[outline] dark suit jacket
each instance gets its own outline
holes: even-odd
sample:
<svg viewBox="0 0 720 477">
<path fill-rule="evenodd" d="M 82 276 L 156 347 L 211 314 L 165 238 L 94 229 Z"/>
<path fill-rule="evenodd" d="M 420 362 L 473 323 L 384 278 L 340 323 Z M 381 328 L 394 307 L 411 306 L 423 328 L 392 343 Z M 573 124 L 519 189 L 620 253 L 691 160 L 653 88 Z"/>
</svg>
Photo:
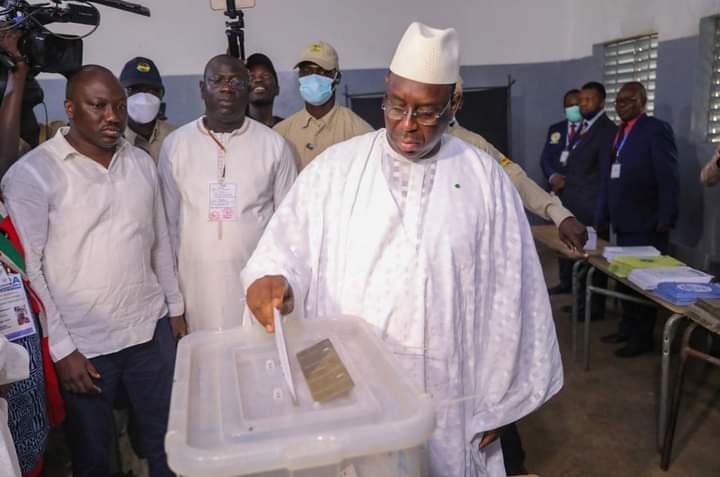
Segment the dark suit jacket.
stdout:
<svg viewBox="0 0 720 477">
<path fill-rule="evenodd" d="M 540 161 L 542 170 L 547 180 L 558 171 L 560 157 L 565 145 L 567 130 L 567 120 L 553 124 L 549 127 L 546 138 L 545 145 L 542 152 Z"/>
<path fill-rule="evenodd" d="M 597 224 L 612 224 L 618 235 L 646 235 L 648 243 L 654 239 L 657 224 L 674 225 L 678 214 L 679 179 L 677 150 L 672 129 L 669 124 L 655 118 L 643 115 L 631 131 L 619 155 L 621 167 L 620 178 L 610 179 L 611 158 L 609 153 L 604 159 L 604 181 L 596 219 Z"/>
<path fill-rule="evenodd" d="M 601 170 L 603 159 L 609 156 L 617 126 L 603 113 L 585 133 L 578 137 L 570 151 L 566 165 L 560 166 L 557 172 L 566 176 L 566 185 L 559 195 L 563 205 L 573 213 L 579 221 L 585 224 L 593 224 L 597 210 L 603 175 Z"/>
</svg>

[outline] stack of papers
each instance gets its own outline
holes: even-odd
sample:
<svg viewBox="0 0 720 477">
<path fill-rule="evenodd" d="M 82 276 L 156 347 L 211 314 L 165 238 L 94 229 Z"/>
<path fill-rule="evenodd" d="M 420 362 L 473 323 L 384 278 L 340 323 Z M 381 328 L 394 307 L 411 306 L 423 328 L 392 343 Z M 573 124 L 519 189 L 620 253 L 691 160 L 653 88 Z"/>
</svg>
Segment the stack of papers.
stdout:
<svg viewBox="0 0 720 477">
<path fill-rule="evenodd" d="M 626 256 L 640 257 L 659 256 L 661 252 L 652 246 L 606 246 L 603 252 L 603 256 L 608 262 L 612 261 L 615 257 Z"/>
<path fill-rule="evenodd" d="M 631 272 L 636 269 L 653 268 L 663 268 L 683 266 L 686 265 L 675 258 L 668 256 L 663 255 L 659 256 L 642 256 L 638 257 L 632 256 L 623 256 L 615 257 L 610 263 L 608 268 L 611 273 L 621 278 L 625 278 L 629 276 Z"/>
<path fill-rule="evenodd" d="M 707 283 L 703 284 L 697 283 L 660 283 L 655 291 L 656 295 L 665 300 L 676 305 L 683 306 L 687 306 L 693 304 L 699 299 L 715 299 L 720 298 L 720 285 L 713 283 Z"/>
<path fill-rule="evenodd" d="M 706 284 L 712 280 L 713 276 L 687 266 L 675 266 L 671 267 L 649 268 L 639 268 L 631 271 L 627 279 L 644 290 L 655 290 L 659 284 L 666 282 L 683 283 Z"/>
</svg>

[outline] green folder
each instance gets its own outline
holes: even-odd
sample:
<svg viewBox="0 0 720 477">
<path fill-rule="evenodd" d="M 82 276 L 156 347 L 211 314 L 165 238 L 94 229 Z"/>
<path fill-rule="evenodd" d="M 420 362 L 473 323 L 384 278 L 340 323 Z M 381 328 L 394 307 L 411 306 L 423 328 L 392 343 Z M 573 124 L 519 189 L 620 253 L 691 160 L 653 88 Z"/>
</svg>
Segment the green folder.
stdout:
<svg viewBox="0 0 720 477">
<path fill-rule="evenodd" d="M 669 267 L 682 266 L 686 264 L 670 256 L 664 255 L 659 256 L 645 257 L 622 256 L 614 258 L 609 265 L 609 271 L 613 274 L 621 278 L 627 278 L 632 270 L 640 268 L 648 268 Z"/>
</svg>

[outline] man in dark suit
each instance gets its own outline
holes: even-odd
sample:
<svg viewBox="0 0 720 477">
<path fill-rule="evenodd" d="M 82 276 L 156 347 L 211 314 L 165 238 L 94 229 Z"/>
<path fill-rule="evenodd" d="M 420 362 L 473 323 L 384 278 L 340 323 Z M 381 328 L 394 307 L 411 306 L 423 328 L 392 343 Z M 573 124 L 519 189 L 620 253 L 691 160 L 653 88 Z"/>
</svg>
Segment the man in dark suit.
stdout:
<svg viewBox="0 0 720 477">
<path fill-rule="evenodd" d="M 566 180 L 565 176 L 559 172 L 563 151 L 567 151 L 568 146 L 574 137 L 580 132 L 582 117 L 579 106 L 580 90 L 573 89 L 566 92 L 563 99 L 563 103 L 566 119 L 550 126 L 540 160 L 542 169 L 548 181 L 549 189 L 557 195 L 563 188 Z M 559 272 L 560 284 L 549 289 L 551 294 L 569 293 L 571 289 L 572 260 L 559 259 Z"/>
<path fill-rule="evenodd" d="M 669 234 L 676 221 L 678 210 L 679 182 L 677 151 L 672 128 L 666 122 L 644 115 L 648 96 L 644 87 L 640 82 L 630 82 L 623 86 L 617 96 L 615 108 L 622 121 L 603 166 L 604 179 L 595 223 L 603 230 L 610 224 L 617 236 L 618 246 L 653 245 L 663 253 L 667 253 L 669 248 Z M 626 301 L 623 305 L 623 317 L 620 323 L 618 333 L 603 337 L 603 341 L 609 343 L 628 343 L 614 353 L 620 357 L 633 357 L 652 350 L 652 335 L 656 317 L 656 309 L 632 303 Z M 622 292 L 633 293 L 629 288 L 623 287 Z"/>
<path fill-rule="evenodd" d="M 561 156 L 563 151 L 567 150 L 568 145 L 575 136 L 579 133 L 582 123 L 582 116 L 579 105 L 580 97 L 580 90 L 573 89 L 566 92 L 563 98 L 563 105 L 566 119 L 553 124 L 549 127 L 544 148 L 543 149 L 540 162 L 542 170 L 547 180 L 551 190 L 557 193 L 563 188 L 565 177 L 559 172 Z"/>
<path fill-rule="evenodd" d="M 568 145 L 566 158 L 561 158 L 558 172 L 565 177 L 559 195 L 564 205 L 583 223 L 593 223 L 602 182 L 601 167 L 601 160 L 609 153 L 617 127 L 606 115 L 604 109 L 606 92 L 604 87 L 599 82 L 589 82 L 582 87 L 580 95 L 580 108 L 583 119 L 580 131 Z"/>
<path fill-rule="evenodd" d="M 617 128 L 605 113 L 604 108 L 606 92 L 601 83 L 590 82 L 582 86 L 579 97 L 579 103 L 582 120 L 580 131 L 569 140 L 561 153 L 557 170 L 558 179 L 553 178 L 553 186 L 563 203 L 577 218 L 582 223 L 594 223 L 598 197 L 602 183 L 601 166 L 601 159 L 607 155 Z M 584 317 L 585 295 L 584 276 L 588 268 L 583 266 L 580 270 L 580 288 L 576 297 L 579 317 Z M 593 301 L 592 319 L 600 319 L 604 315 L 605 300 L 597 299 Z M 559 271 L 570 279 L 572 274 L 572 261 L 562 261 Z M 605 286 L 607 277 L 597 273 L 594 284 L 598 286 Z"/>
</svg>

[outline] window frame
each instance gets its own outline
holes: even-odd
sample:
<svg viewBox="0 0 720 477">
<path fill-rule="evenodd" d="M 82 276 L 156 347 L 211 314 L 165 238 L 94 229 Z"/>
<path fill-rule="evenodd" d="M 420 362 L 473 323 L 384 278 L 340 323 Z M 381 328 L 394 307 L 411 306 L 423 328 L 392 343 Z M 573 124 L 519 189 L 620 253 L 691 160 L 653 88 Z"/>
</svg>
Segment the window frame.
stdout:
<svg viewBox="0 0 720 477">
<path fill-rule="evenodd" d="M 651 117 L 654 113 L 657 72 L 658 50 L 659 41 L 657 31 L 645 34 L 614 40 L 603 44 L 603 83 L 606 89 L 606 109 L 608 117 L 617 123 L 619 119 L 615 111 L 615 99 L 622 85 L 630 81 L 639 81 L 645 86 L 648 96 L 646 111 Z"/>
</svg>

